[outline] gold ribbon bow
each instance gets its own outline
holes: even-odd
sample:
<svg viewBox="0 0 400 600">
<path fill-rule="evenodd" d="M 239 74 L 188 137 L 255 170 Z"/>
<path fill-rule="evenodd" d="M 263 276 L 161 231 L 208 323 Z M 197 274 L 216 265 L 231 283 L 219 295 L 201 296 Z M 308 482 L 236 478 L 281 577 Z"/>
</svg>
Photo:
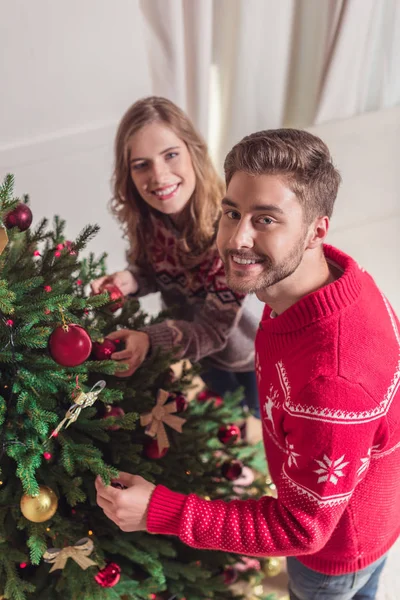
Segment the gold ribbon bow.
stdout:
<svg viewBox="0 0 400 600">
<path fill-rule="evenodd" d="M 51 548 L 46 551 L 43 556 L 45 562 L 54 564 L 50 570 L 52 572 L 58 569 L 64 569 L 68 558 L 71 558 L 84 570 L 91 566 L 95 566 L 97 564 L 88 557 L 91 553 L 93 551 L 94 545 L 92 540 L 86 537 L 81 539 L 73 546 L 65 547 L 61 549 L 57 548 Z"/>
<path fill-rule="evenodd" d="M 82 391 L 80 393 L 74 401 L 74 404 L 70 406 L 63 419 L 52 433 L 50 438 L 56 436 L 67 420 L 66 428 L 68 428 L 70 424 L 76 421 L 82 409 L 92 406 L 103 389 L 106 385 L 105 380 L 100 380 L 92 387 L 90 391 L 86 393 Z"/>
<path fill-rule="evenodd" d="M 149 414 L 147 413 L 140 416 L 140 421 L 142 426 L 147 428 L 145 432 L 148 435 L 157 439 L 158 446 L 160 453 L 164 449 L 170 446 L 166 431 L 164 425 L 164 423 L 168 425 L 173 429 L 181 433 L 182 431 L 182 426 L 187 420 L 171 414 L 177 411 L 176 401 L 165 404 L 170 394 L 164 390 L 160 389 L 158 393 L 156 405 Z"/>
<path fill-rule="evenodd" d="M 6 230 L 4 226 L 2 225 L 0 225 L 0 255 L 1 255 L 8 243 L 8 235 Z"/>
</svg>

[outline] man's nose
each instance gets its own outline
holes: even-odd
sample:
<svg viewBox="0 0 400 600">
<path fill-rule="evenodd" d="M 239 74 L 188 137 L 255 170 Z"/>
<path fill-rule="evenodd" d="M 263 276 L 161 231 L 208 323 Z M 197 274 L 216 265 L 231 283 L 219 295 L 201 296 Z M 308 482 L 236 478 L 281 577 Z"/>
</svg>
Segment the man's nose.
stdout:
<svg viewBox="0 0 400 600">
<path fill-rule="evenodd" d="M 235 249 L 248 248 L 252 248 L 254 244 L 253 229 L 251 222 L 246 220 L 240 220 L 237 224 L 235 230 L 232 235 L 230 242 L 231 248 Z"/>
</svg>

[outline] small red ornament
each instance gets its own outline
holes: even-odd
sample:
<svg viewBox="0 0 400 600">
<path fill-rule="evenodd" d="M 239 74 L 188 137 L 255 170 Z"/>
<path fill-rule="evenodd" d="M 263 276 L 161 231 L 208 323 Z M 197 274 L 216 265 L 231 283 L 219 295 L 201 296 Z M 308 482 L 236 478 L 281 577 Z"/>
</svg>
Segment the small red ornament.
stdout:
<svg viewBox="0 0 400 600">
<path fill-rule="evenodd" d="M 197 399 L 200 402 L 205 402 L 209 400 L 214 399 L 214 406 L 217 408 L 223 405 L 223 398 L 210 390 L 203 390 L 198 394 Z"/>
<path fill-rule="evenodd" d="M 232 585 L 236 581 L 238 577 L 238 573 L 234 567 L 230 566 L 229 566 L 224 569 L 223 574 L 224 582 L 227 586 Z"/>
<path fill-rule="evenodd" d="M 12 327 L 14 325 L 14 321 L 12 319 L 8 319 L 7 321 L 6 319 L 6 325 L 10 327 Z"/>
<path fill-rule="evenodd" d="M 113 587 L 119 582 L 121 574 L 121 569 L 119 565 L 115 563 L 110 562 L 94 576 L 95 581 L 103 588 Z"/>
<path fill-rule="evenodd" d="M 83 282 L 82 281 L 81 279 L 78 279 L 76 283 L 77 283 L 78 286 L 81 286 Z"/>
<path fill-rule="evenodd" d="M 175 398 L 171 398 L 176 402 L 177 409 L 177 412 L 185 412 L 188 407 L 188 401 L 186 398 L 183 394 L 178 394 Z"/>
<path fill-rule="evenodd" d="M 144 447 L 144 451 L 147 457 L 151 459 L 159 459 L 163 457 L 167 454 L 168 450 L 168 448 L 164 448 L 161 452 L 159 451 L 157 439 L 153 439 L 146 442 Z"/>
<path fill-rule="evenodd" d="M 232 444 L 240 440 L 241 438 L 240 428 L 234 424 L 221 425 L 219 429 L 217 435 L 219 440 L 225 445 Z"/>
<path fill-rule="evenodd" d="M 40 252 L 37 250 L 36 249 L 33 253 L 33 255 L 37 257 L 37 256 L 41 256 Z"/>
<path fill-rule="evenodd" d="M 125 415 L 124 411 L 121 407 L 117 406 L 113 406 L 107 405 L 105 411 L 106 409 L 106 412 L 104 416 L 104 418 L 111 417 L 121 417 Z M 116 431 L 120 429 L 120 425 L 112 425 L 107 428 L 107 429 L 112 431 Z"/>
<path fill-rule="evenodd" d="M 48 315 L 52 312 L 48 309 L 45 309 L 44 312 L 44 314 Z"/>
<path fill-rule="evenodd" d="M 49 452 L 45 452 L 44 451 L 43 456 L 46 459 L 44 460 L 48 460 L 48 461 L 52 459 L 52 454 Z"/>
<path fill-rule="evenodd" d="M 62 251 L 64 248 L 64 243 L 59 243 L 56 247 L 57 250 Z"/>
<path fill-rule="evenodd" d="M 89 335 L 83 327 L 74 324 L 70 324 L 66 326 L 58 326 L 50 336 L 48 345 L 50 354 L 55 362 L 66 367 L 71 367 L 79 365 L 86 361 L 90 354 L 92 349 L 92 343 Z"/>
<path fill-rule="evenodd" d="M 92 347 L 92 354 L 95 359 L 100 361 L 103 360 L 107 360 L 111 359 L 111 355 L 117 350 L 117 346 L 115 342 L 109 339 L 105 338 L 102 342 L 93 342 Z"/>
<path fill-rule="evenodd" d="M 61 256 L 61 252 L 60 251 L 56 251 L 54 254 L 55 257 L 58 258 Z"/>
<path fill-rule="evenodd" d="M 100 293 L 108 292 L 110 300 L 112 303 L 109 308 L 113 313 L 117 310 L 122 307 L 125 301 L 125 297 L 121 291 L 116 285 L 112 284 L 105 284 L 100 288 Z"/>
<path fill-rule="evenodd" d="M 52 287 L 50 285 L 46 285 L 45 287 L 44 285 L 44 291 L 48 293 L 52 291 Z"/>
<path fill-rule="evenodd" d="M 24 203 L 20 203 L 10 212 L 5 216 L 4 221 L 5 226 L 8 230 L 16 226 L 20 232 L 26 231 L 31 225 L 33 216 L 31 211 L 29 207 Z"/>
<path fill-rule="evenodd" d="M 237 479 L 241 476 L 243 468 L 243 463 L 238 460 L 234 460 L 230 461 L 227 461 L 222 465 L 221 470 L 223 477 L 230 481 L 233 481 Z"/>
</svg>

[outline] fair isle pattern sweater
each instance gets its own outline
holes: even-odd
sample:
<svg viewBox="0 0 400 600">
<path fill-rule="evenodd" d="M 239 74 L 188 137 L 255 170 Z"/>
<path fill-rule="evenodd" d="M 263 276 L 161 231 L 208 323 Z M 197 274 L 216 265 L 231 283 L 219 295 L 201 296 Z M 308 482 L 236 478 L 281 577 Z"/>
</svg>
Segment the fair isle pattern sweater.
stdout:
<svg viewBox="0 0 400 600">
<path fill-rule="evenodd" d="M 138 297 L 160 291 L 165 308 L 178 308 L 179 319 L 168 319 L 161 323 L 142 328 L 150 337 L 152 347 L 161 346 L 167 349 L 179 347 L 177 357 L 197 361 L 207 357 L 202 363 L 206 366 L 213 366 L 226 371 L 241 372 L 254 370 L 254 341 L 257 329 L 257 321 L 245 307 L 243 295 L 234 293 L 228 288 L 223 265 L 214 244 L 197 265 L 190 270 L 182 264 L 182 253 L 179 249 L 179 234 L 168 221 L 152 216 L 154 233 L 149 248 L 151 262 L 145 272 L 141 271 L 135 266 L 129 267 L 139 283 Z"/>
<path fill-rule="evenodd" d="M 270 318 L 271 310 L 266 306 L 256 340 L 256 364 L 265 448 L 271 474 L 277 486 L 278 498 L 264 497 L 259 500 L 207 501 L 194 495 L 185 496 L 161 486 L 156 487 L 149 505 L 147 525 L 150 532 L 178 535 L 185 543 L 194 547 L 219 549 L 251 555 L 278 556 L 297 556 L 307 567 L 326 574 L 338 575 L 362 569 L 382 556 L 394 543 L 400 532 L 400 345 L 399 322 L 388 302 L 368 275 L 352 259 L 336 249 L 325 246 L 326 258 L 344 272 L 339 279 L 302 299 L 276 318 Z"/>
</svg>

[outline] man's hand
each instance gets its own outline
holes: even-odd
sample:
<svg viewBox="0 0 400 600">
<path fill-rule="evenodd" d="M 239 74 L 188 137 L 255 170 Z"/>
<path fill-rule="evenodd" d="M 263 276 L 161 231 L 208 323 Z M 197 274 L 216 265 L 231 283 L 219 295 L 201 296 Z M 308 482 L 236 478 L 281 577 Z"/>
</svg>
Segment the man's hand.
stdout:
<svg viewBox="0 0 400 600">
<path fill-rule="evenodd" d="M 97 492 L 97 503 L 103 510 L 107 517 L 111 520 L 123 531 L 128 532 L 146 530 L 147 510 L 155 485 L 151 484 L 141 477 L 122 472 L 120 472 L 117 481 L 124 485 L 128 489 L 117 489 L 111 486 L 105 486 L 100 477 L 96 478 L 95 484 Z"/>
<path fill-rule="evenodd" d="M 124 349 L 111 355 L 111 360 L 121 361 L 125 363 L 129 366 L 128 370 L 116 370 L 115 375 L 119 377 L 126 377 L 130 376 L 138 369 L 145 359 L 150 348 L 150 339 L 147 333 L 143 332 L 126 329 L 122 329 L 117 331 L 107 334 L 107 338 L 113 340 L 122 340 L 125 345 Z"/>
<path fill-rule="evenodd" d="M 103 285 L 108 284 L 113 284 L 117 286 L 121 291 L 124 296 L 136 293 L 138 289 L 138 284 L 133 274 L 128 270 L 123 270 L 125 271 L 120 271 L 113 274 L 104 276 L 99 278 L 92 281 L 90 285 L 91 285 L 92 294 L 96 294 L 101 293 L 101 289 Z"/>
</svg>

